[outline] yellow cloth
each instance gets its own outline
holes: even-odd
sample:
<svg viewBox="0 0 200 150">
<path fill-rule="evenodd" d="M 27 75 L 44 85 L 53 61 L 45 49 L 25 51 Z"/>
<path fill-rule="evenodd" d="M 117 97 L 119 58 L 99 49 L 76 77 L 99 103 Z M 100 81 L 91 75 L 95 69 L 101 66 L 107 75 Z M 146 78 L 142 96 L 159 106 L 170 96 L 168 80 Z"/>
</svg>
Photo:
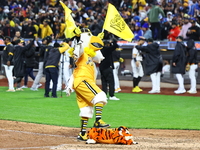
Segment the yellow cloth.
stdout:
<svg viewBox="0 0 200 150">
<path fill-rule="evenodd" d="M 66 38 L 71 38 L 75 36 L 75 33 L 73 32 L 76 28 L 76 25 L 74 20 L 71 15 L 71 11 L 61 0 L 60 3 L 62 6 L 65 12 L 65 23 L 66 27 L 64 33 Z"/>
<path fill-rule="evenodd" d="M 42 24 L 41 23 L 39 27 L 41 30 L 41 38 L 46 38 L 44 37 L 49 36 L 53 34 L 53 32 L 50 26 L 49 25 L 45 26 Z"/>
<path fill-rule="evenodd" d="M 10 26 L 13 27 L 15 27 L 15 23 L 12 19 L 10 22 Z"/>
<path fill-rule="evenodd" d="M 109 3 L 108 8 L 108 9 L 105 20 L 103 27 L 106 30 L 121 38 L 130 42 L 131 42 L 134 37 L 134 35 L 132 31 L 131 31 L 129 27 L 121 16 L 117 10 L 113 5 Z"/>
<path fill-rule="evenodd" d="M 102 90 L 98 87 L 94 81 L 89 79 L 84 79 L 86 80 L 82 81 L 81 82 L 75 90 L 76 94 L 77 102 L 79 108 L 81 108 L 89 106 L 93 106 L 93 104 L 91 102 L 96 95 L 96 94 L 101 92 Z"/>
<path fill-rule="evenodd" d="M 84 52 L 75 64 L 76 64 L 77 67 L 75 68 L 73 73 L 74 77 L 74 88 L 75 88 L 83 81 L 81 80 L 88 79 L 92 81 L 95 82 L 95 66 L 94 62 L 93 62 L 91 57 L 90 57 Z"/>
</svg>

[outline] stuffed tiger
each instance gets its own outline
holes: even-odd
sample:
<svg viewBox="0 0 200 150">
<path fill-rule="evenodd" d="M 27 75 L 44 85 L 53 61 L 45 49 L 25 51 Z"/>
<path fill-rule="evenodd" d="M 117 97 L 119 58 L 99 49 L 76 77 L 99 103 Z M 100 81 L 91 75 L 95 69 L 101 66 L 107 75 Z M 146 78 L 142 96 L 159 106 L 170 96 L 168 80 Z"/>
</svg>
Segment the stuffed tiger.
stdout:
<svg viewBox="0 0 200 150">
<path fill-rule="evenodd" d="M 113 129 L 95 128 L 91 128 L 88 132 L 88 140 L 85 142 L 88 144 L 102 143 L 105 144 L 126 144 L 124 145 L 138 144 L 138 143 L 133 141 L 133 137 L 128 130 L 128 128 L 124 126 L 119 126 L 121 127 Z"/>
</svg>

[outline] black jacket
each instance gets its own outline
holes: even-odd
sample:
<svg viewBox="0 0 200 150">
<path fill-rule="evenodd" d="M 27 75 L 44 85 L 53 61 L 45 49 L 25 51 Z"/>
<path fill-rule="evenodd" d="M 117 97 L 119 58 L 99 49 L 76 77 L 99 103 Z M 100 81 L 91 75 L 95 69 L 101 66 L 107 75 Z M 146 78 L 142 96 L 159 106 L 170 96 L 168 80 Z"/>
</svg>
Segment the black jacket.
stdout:
<svg viewBox="0 0 200 150">
<path fill-rule="evenodd" d="M 13 61 L 14 59 L 14 67 L 13 72 L 14 70 L 14 76 L 17 77 L 23 77 L 25 74 L 26 63 L 25 60 L 25 52 L 29 50 L 32 46 L 34 44 L 34 40 L 32 40 L 29 44 L 23 47 L 18 45 L 15 46 Z"/>
<path fill-rule="evenodd" d="M 190 33 L 187 32 L 186 36 L 190 39 L 193 39 L 195 41 L 199 41 L 200 39 L 199 40 L 200 34 L 200 28 L 196 26 L 192 26 L 187 30 L 193 31 Z"/>
<path fill-rule="evenodd" d="M 173 66 L 172 64 L 172 73 L 176 73 L 185 74 L 186 60 L 186 49 L 185 45 L 181 42 L 177 42 L 177 44 L 176 44 L 172 60 L 173 61 L 171 62 L 176 64 L 176 66 Z"/>
<path fill-rule="evenodd" d="M 162 61 L 162 57 L 160 53 L 159 45 L 157 43 L 154 43 L 150 44 L 146 45 L 148 46 L 143 46 L 137 45 L 136 47 L 137 49 L 143 51 L 141 52 L 145 52 L 145 61 L 144 59 L 145 65 L 145 70 L 147 75 L 149 75 L 153 73 L 160 72 L 162 71 L 162 65 L 163 67 Z"/>
<path fill-rule="evenodd" d="M 46 58 L 45 67 L 45 68 L 54 67 L 58 68 L 60 60 L 61 52 L 60 54 L 59 48 L 53 48 L 49 49 L 48 57 Z"/>
<path fill-rule="evenodd" d="M 193 64 L 197 64 L 197 49 L 196 49 L 194 40 L 188 40 L 187 43 L 188 54 L 187 59 L 187 63 L 191 64 L 195 63 Z"/>
<path fill-rule="evenodd" d="M 39 49 L 39 62 L 44 62 L 44 59 L 45 51 L 47 47 L 47 45 L 42 44 L 39 42 L 37 42 Z"/>
<path fill-rule="evenodd" d="M 4 47 L 3 52 L 3 64 L 6 65 L 7 65 L 7 61 L 10 61 L 11 65 L 13 65 L 13 61 L 12 61 L 14 50 L 14 48 L 12 44 L 10 43 Z"/>
<path fill-rule="evenodd" d="M 116 42 L 113 42 L 112 45 L 113 46 L 105 47 L 102 49 L 101 50 L 102 55 L 105 57 L 101 62 L 99 66 L 100 71 L 102 71 L 108 68 L 112 68 L 113 69 L 114 67 L 112 55 L 112 52 L 115 51 L 116 48 L 118 48 L 118 46 Z"/>
<path fill-rule="evenodd" d="M 36 61 L 35 60 L 35 50 L 36 48 L 35 47 L 31 47 L 28 51 L 25 52 L 25 56 L 26 68 L 34 68 L 35 66 Z"/>
</svg>

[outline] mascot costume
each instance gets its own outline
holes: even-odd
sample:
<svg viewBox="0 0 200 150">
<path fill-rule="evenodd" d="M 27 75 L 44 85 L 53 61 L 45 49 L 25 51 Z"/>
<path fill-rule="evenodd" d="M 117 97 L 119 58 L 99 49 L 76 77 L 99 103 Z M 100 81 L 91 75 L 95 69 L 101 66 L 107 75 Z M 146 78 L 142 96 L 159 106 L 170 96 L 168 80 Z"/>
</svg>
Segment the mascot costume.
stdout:
<svg viewBox="0 0 200 150">
<path fill-rule="evenodd" d="M 76 93 L 76 97 L 78 106 L 80 110 L 80 114 L 79 115 L 81 118 L 81 130 L 77 138 L 77 139 L 85 141 L 89 138 L 87 138 L 86 128 L 88 123 L 88 119 L 93 117 L 94 106 L 95 107 L 96 119 L 94 125 L 95 128 L 100 128 L 109 127 L 110 125 L 105 123 L 101 118 L 102 114 L 103 106 L 107 103 L 107 99 L 106 95 L 96 84 L 96 76 L 97 72 L 96 70 L 95 63 L 100 63 L 102 59 L 103 61 L 103 56 L 99 50 L 103 48 L 104 45 L 102 40 L 100 39 L 103 37 L 103 33 L 101 33 L 97 36 L 93 36 L 89 29 L 85 28 L 81 29 L 81 30 L 77 27 L 74 32 L 76 33 L 77 37 L 75 37 L 74 42 L 73 40 L 74 46 L 68 52 L 74 60 L 76 66 L 71 77 L 70 78 L 66 92 L 68 97 L 73 89 Z"/>
</svg>

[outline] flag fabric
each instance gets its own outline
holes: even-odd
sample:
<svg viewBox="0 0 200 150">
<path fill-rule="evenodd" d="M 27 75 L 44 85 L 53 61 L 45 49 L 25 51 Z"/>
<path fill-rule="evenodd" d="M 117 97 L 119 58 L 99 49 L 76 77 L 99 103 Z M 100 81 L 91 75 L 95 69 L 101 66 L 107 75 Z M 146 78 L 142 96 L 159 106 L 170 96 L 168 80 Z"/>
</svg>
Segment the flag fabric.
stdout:
<svg viewBox="0 0 200 150">
<path fill-rule="evenodd" d="M 104 29 L 121 38 L 130 42 L 131 42 L 134 37 L 134 35 L 132 31 L 131 31 L 129 27 L 121 16 L 117 10 L 113 5 L 109 3 L 107 12 L 105 20 L 103 27 L 103 29 Z"/>
<path fill-rule="evenodd" d="M 65 23 L 66 27 L 64 31 L 65 37 L 67 38 L 71 38 L 75 36 L 75 33 L 73 31 L 75 30 L 76 26 L 75 22 L 71 15 L 71 11 L 72 12 L 61 0 L 60 3 L 62 6 L 65 12 Z"/>
</svg>

